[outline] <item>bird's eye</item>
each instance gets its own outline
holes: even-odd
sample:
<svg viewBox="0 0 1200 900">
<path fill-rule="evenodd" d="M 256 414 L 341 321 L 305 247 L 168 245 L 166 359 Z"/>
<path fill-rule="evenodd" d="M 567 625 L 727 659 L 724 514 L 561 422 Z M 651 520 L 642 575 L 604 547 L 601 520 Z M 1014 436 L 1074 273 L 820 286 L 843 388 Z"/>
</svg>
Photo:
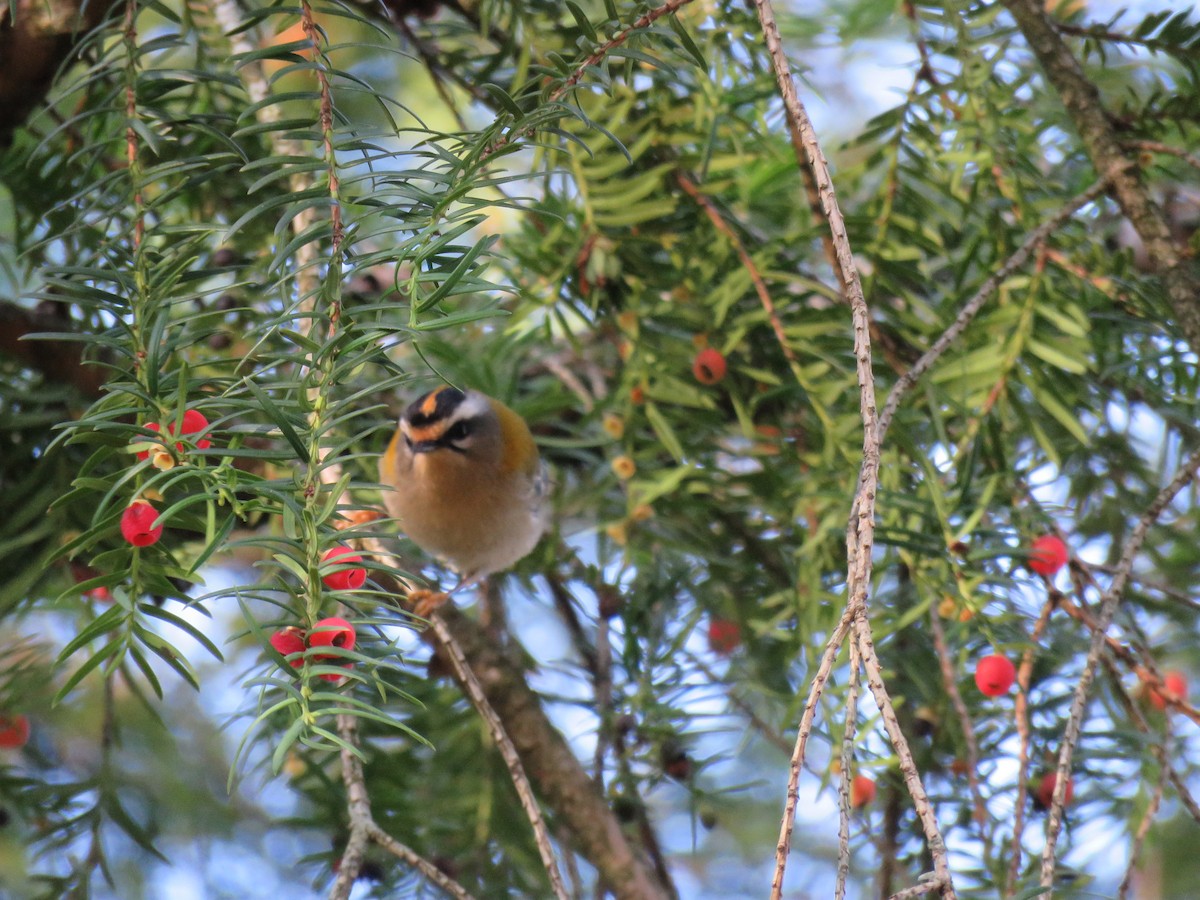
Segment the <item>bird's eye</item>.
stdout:
<svg viewBox="0 0 1200 900">
<path fill-rule="evenodd" d="M 468 437 L 470 430 L 468 422 L 464 420 L 461 420 L 456 422 L 447 429 L 443 436 L 443 440 L 451 443 L 455 443 L 463 440 Z"/>
</svg>

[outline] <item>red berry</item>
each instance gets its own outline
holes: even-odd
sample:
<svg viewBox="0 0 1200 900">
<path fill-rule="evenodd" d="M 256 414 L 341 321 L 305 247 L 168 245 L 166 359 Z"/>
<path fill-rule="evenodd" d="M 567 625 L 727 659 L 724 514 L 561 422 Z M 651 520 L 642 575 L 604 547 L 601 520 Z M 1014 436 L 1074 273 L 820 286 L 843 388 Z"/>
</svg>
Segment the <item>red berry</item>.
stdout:
<svg viewBox="0 0 1200 900">
<path fill-rule="evenodd" d="M 980 691 L 987 696 L 992 697 L 999 696 L 1007 692 L 1015 681 L 1016 673 L 1013 663 L 1005 657 L 993 654 L 980 659 L 976 666 L 975 681 Z"/>
<path fill-rule="evenodd" d="M 706 347 L 698 352 L 693 362 L 692 370 L 695 378 L 702 384 L 709 385 L 718 383 L 725 377 L 727 370 L 727 364 L 724 356 L 717 349 Z"/>
<path fill-rule="evenodd" d="M 104 586 L 101 586 L 85 591 L 84 596 L 92 600 L 99 602 L 112 602 L 113 598 L 110 589 Z"/>
<path fill-rule="evenodd" d="M 713 618 L 708 625 L 708 641 L 710 649 L 715 653 L 724 656 L 728 656 L 741 645 L 741 633 L 739 624 L 731 620 L 720 618 Z"/>
<path fill-rule="evenodd" d="M 10 716 L 6 715 L 0 715 L 0 748 L 20 748 L 27 743 L 30 736 L 30 724 L 27 716 L 20 714 Z"/>
<path fill-rule="evenodd" d="M 189 409 L 184 412 L 180 426 L 180 433 L 184 435 L 196 434 L 209 427 L 209 422 L 203 414 L 196 410 Z M 211 441 L 205 437 L 195 442 L 195 446 L 199 449 L 205 449 L 211 446 Z M 175 434 L 173 422 L 169 427 L 170 433 Z M 177 443 L 177 448 L 183 450 L 183 444 Z"/>
<path fill-rule="evenodd" d="M 1038 782 L 1034 797 L 1035 805 L 1038 809 L 1046 810 L 1050 808 L 1057 782 L 1057 772 L 1050 772 L 1043 775 Z M 1068 776 L 1064 797 L 1064 806 L 1069 805 L 1073 798 L 1073 778 Z"/>
<path fill-rule="evenodd" d="M 120 528 L 123 536 L 131 544 L 137 547 L 143 547 L 153 544 L 159 540 L 163 530 L 163 526 L 151 527 L 158 515 L 158 511 L 146 500 L 136 500 L 125 509 L 121 517 Z"/>
<path fill-rule="evenodd" d="M 1032 542 L 1028 563 L 1029 568 L 1036 573 L 1047 577 L 1052 576 L 1067 563 L 1069 555 L 1068 550 L 1064 542 L 1055 535 L 1043 535 Z"/>
<path fill-rule="evenodd" d="M 1151 688 L 1148 695 L 1150 703 L 1158 710 L 1165 710 L 1167 698 L 1178 700 L 1184 700 L 1187 695 L 1187 680 L 1183 673 L 1176 670 L 1165 672 L 1163 679 L 1163 689 L 1160 693 L 1159 689 Z"/>
<path fill-rule="evenodd" d="M 328 617 L 317 622 L 307 638 L 309 647 L 336 647 L 345 650 L 353 650 L 356 642 L 356 633 L 354 627 L 345 619 L 338 617 Z M 312 657 L 315 662 L 334 660 L 338 658 L 336 654 L 317 654 Z M 321 674 L 322 679 L 332 682 L 340 680 L 342 676 L 331 673 Z M 353 663 L 347 662 L 342 665 L 349 667 Z"/>
<path fill-rule="evenodd" d="M 323 575 L 322 580 L 325 586 L 331 590 L 351 590 L 361 588 L 366 581 L 366 570 L 360 566 L 352 568 L 341 568 Z M 335 563 L 339 566 L 352 566 L 363 562 L 363 558 L 349 547 L 337 546 L 326 552 L 322 559 L 323 566 Z"/>
<path fill-rule="evenodd" d="M 208 427 L 209 422 L 205 416 L 198 411 L 190 409 L 184 412 L 180 426 L 179 434 L 188 435 L 200 432 Z M 203 438 L 195 442 L 195 446 L 199 449 L 205 449 L 211 446 L 211 441 L 207 438 Z M 160 432 L 161 428 L 160 423 L 150 422 L 141 427 L 149 431 Z M 147 450 L 136 453 L 137 460 L 146 460 L 149 456 L 151 451 Z M 167 425 L 169 435 L 176 435 L 176 430 L 174 420 Z M 184 442 L 176 442 L 176 448 L 180 451 L 184 450 Z M 145 442 L 148 438 L 140 437 L 135 439 L 135 442 Z"/>
<path fill-rule="evenodd" d="M 294 626 L 290 626 L 282 630 L 276 632 L 270 637 L 269 642 L 276 651 L 286 657 L 296 653 L 302 653 L 305 649 L 304 631 Z M 293 668 L 302 667 L 304 660 L 300 655 L 288 661 Z"/>
<path fill-rule="evenodd" d="M 160 424 L 153 422 L 144 424 L 143 428 L 150 431 L 156 432 L 160 432 Z M 143 450 L 136 453 L 136 458 L 141 461 L 148 459 L 150 454 L 150 450 Z M 134 439 L 134 443 L 143 443 L 150 439 L 140 436 Z"/>
<path fill-rule="evenodd" d="M 877 791 L 876 783 L 870 778 L 864 775 L 857 775 L 852 780 L 850 788 L 850 803 L 852 808 L 860 808 L 874 801 Z"/>
<path fill-rule="evenodd" d="M 356 632 L 353 626 L 344 618 L 336 617 L 328 617 L 317 622 L 307 638 L 309 647 L 330 646 L 352 651 L 356 643 Z M 315 657 L 319 659 L 333 658 L 333 654 Z"/>
</svg>

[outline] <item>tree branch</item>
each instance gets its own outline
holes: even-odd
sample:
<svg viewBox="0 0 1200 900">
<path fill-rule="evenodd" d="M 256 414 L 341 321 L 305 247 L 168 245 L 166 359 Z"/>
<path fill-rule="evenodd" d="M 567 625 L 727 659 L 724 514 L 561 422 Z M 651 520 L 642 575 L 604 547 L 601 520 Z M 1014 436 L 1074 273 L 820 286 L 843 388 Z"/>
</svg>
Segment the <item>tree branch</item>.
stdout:
<svg viewBox="0 0 1200 900">
<path fill-rule="evenodd" d="M 1003 0 L 1040 63 L 1049 83 L 1057 92 L 1101 180 L 1111 185 L 1113 196 L 1145 245 L 1151 267 L 1164 281 L 1169 303 L 1176 317 L 1180 331 L 1194 352 L 1200 352 L 1200 281 L 1193 266 L 1174 243 L 1166 219 L 1151 198 L 1137 170 L 1123 151 L 1120 140 L 1101 101 L 1099 90 L 1087 77 L 1040 0 Z"/>
<path fill-rule="evenodd" d="M 15 12 L 12 16 L 0 15 L 0 149 L 10 145 L 14 133 L 44 100 L 56 75 L 82 38 L 95 28 L 120 4 L 120 0 L 17 0 Z M 6 1 L 4 12 L 8 12 Z"/>
<path fill-rule="evenodd" d="M 60 315 L 54 308 L 60 304 L 44 303 L 34 310 L 12 303 L 0 301 L 0 355 L 8 357 L 22 366 L 35 370 L 48 380 L 72 385 L 85 397 L 91 399 L 99 396 L 106 379 L 105 366 L 85 362 L 84 354 L 87 344 L 78 340 L 26 339 L 30 334 L 58 332 L 68 333 L 76 329 L 68 315 Z"/>
<path fill-rule="evenodd" d="M 933 857 L 943 897 L 955 898 L 945 846 L 906 740 L 885 687 L 871 636 L 866 610 L 871 578 L 876 494 L 880 448 L 870 337 L 870 317 L 828 168 L 814 129 L 796 92 L 770 0 L 755 0 L 755 5 L 786 114 L 793 145 L 802 153 L 820 198 L 834 250 L 834 264 L 851 308 L 863 435 L 863 458 L 847 531 L 848 565 L 846 610 L 821 662 L 830 664 L 848 627 L 854 627 L 869 687 L 879 707 Z M 794 752 L 772 886 L 772 900 L 780 899 L 794 814 L 796 789 L 792 779 L 799 776 L 798 757 L 802 760 L 805 735 L 799 734 Z M 809 728 L 812 720 L 810 712 L 826 675 L 818 670 L 805 714 Z"/>
<path fill-rule="evenodd" d="M 1112 583 L 1102 598 L 1085 666 L 1075 689 L 1069 718 L 1060 747 L 1055 788 L 1048 819 L 1046 842 L 1042 856 L 1040 885 L 1051 888 L 1053 882 L 1056 843 L 1062 822 L 1062 813 L 1074 747 L 1081 731 L 1088 693 L 1096 665 L 1105 646 L 1105 637 L 1117 610 L 1134 563 L 1149 530 L 1180 490 L 1193 481 L 1200 466 L 1200 449 L 1191 455 L 1168 484 L 1162 489 L 1136 523 L 1124 548 Z"/>
<path fill-rule="evenodd" d="M 452 637 L 469 663 L 487 700 L 498 715 L 527 771 L 531 773 L 548 805 L 569 828 L 577 846 L 618 898 L 664 898 L 668 896 L 627 841 L 617 818 L 560 733 L 550 724 L 536 694 L 529 688 L 522 675 L 490 640 L 478 625 L 449 604 L 437 611 L 444 632 Z M 443 639 L 441 630 L 435 633 L 440 649 Z"/>
<path fill-rule="evenodd" d="M 1008 278 L 1026 262 L 1034 250 L 1059 228 L 1077 211 L 1104 193 L 1107 184 L 1100 182 L 1073 198 L 1053 216 L 1032 232 L 1017 250 L 989 276 L 973 297 L 965 304 L 951 324 L 910 369 L 899 378 L 890 391 L 879 417 L 879 440 L 882 441 L 903 398 L 963 332 L 985 304 Z"/>
</svg>

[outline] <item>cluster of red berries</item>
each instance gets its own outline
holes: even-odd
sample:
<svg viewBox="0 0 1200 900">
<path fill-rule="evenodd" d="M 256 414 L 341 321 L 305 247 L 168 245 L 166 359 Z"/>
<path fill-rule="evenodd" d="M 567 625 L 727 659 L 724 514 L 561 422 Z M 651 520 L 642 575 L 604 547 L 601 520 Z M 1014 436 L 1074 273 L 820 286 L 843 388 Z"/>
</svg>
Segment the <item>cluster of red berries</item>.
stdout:
<svg viewBox="0 0 1200 900">
<path fill-rule="evenodd" d="M 976 664 L 975 681 L 978 688 L 985 696 L 996 697 L 1007 693 L 1017 678 L 1014 664 L 1002 655 L 993 654 L 982 657 Z M 1069 551 L 1065 543 L 1055 535 L 1044 535 L 1033 541 L 1027 563 L 1031 571 L 1050 579 L 1069 562 Z M 1182 672 L 1172 670 L 1164 674 L 1161 691 L 1156 687 L 1150 687 L 1143 695 L 1155 709 L 1164 710 L 1169 700 L 1181 701 L 1187 694 L 1187 681 Z M 1045 810 L 1049 808 L 1056 784 L 1056 774 L 1052 772 L 1044 775 L 1031 785 L 1035 807 Z M 1069 778 L 1065 789 L 1064 802 L 1069 804 L 1073 796 L 1073 783 Z"/>
<path fill-rule="evenodd" d="M 356 631 L 348 621 L 339 617 L 328 617 L 317 622 L 311 631 L 307 632 L 296 626 L 289 626 L 273 634 L 269 640 L 272 647 L 286 658 L 293 668 L 300 668 L 304 663 L 305 651 L 314 648 L 329 647 L 347 651 L 353 650 L 356 644 Z M 315 653 L 308 656 L 315 664 L 339 659 L 341 654 Z M 326 681 L 339 682 L 344 676 L 334 673 L 324 673 L 319 676 Z M 349 668 L 354 663 L 344 662 L 342 667 Z"/>
<path fill-rule="evenodd" d="M 161 524 L 155 525 L 158 515 L 157 509 L 147 500 L 139 498 L 130 503 L 123 512 L 120 521 L 120 530 L 126 541 L 136 547 L 150 546 L 160 539 L 163 529 Z M 155 468 L 166 469 L 175 466 L 175 458 L 165 443 L 161 443 L 136 453 L 138 461 L 150 459 Z M 209 420 L 197 410 L 189 409 L 184 412 L 179 425 L 179 434 L 185 436 L 204 432 L 209 426 Z M 211 442 L 207 437 L 193 441 L 196 449 L 205 449 L 211 446 Z M 162 428 L 159 423 L 151 422 L 142 426 L 148 431 L 161 432 Z M 176 426 L 173 421 L 167 424 L 167 431 L 172 437 L 176 436 Z M 186 449 L 183 441 L 177 441 L 175 445 L 176 451 L 182 452 Z"/>
</svg>

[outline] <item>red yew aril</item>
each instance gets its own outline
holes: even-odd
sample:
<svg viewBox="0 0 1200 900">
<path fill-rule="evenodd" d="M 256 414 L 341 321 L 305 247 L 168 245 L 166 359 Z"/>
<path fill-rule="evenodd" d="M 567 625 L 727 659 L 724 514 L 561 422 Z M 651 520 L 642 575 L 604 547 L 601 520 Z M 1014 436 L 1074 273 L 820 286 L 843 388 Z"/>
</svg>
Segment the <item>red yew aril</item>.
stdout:
<svg viewBox="0 0 1200 900">
<path fill-rule="evenodd" d="M 1033 797 L 1035 805 L 1039 810 L 1046 810 L 1050 808 L 1057 782 L 1057 772 L 1050 772 L 1043 775 L 1038 782 Z M 1073 779 L 1068 775 L 1064 797 L 1064 807 L 1070 805 L 1073 798 Z"/>
<path fill-rule="evenodd" d="M 22 714 L 0 715 L 0 748 L 14 749 L 22 747 L 28 742 L 31 730 L 28 718 Z"/>
<path fill-rule="evenodd" d="M 708 625 L 708 643 L 711 650 L 721 656 L 728 656 L 741 645 L 742 640 L 740 627 L 737 622 L 722 618 L 713 618 Z"/>
<path fill-rule="evenodd" d="M 876 783 L 870 778 L 864 775 L 857 775 L 852 780 L 850 788 L 850 804 L 852 808 L 858 809 L 873 802 L 877 793 Z"/>
<path fill-rule="evenodd" d="M 1055 535 L 1044 535 L 1033 541 L 1028 561 L 1029 568 L 1036 573 L 1048 577 L 1052 576 L 1056 573 L 1067 563 L 1069 556 L 1067 547 L 1063 541 Z"/>
<path fill-rule="evenodd" d="M 980 659 L 976 666 L 975 681 L 980 691 L 985 695 L 991 697 L 999 696 L 1007 692 L 1015 681 L 1016 672 L 1013 663 L 1004 656 L 993 654 Z"/>
<path fill-rule="evenodd" d="M 717 349 L 706 347 L 698 352 L 694 359 L 692 368 L 694 377 L 702 384 L 711 385 L 718 383 L 724 378 L 727 372 L 727 365 L 725 357 Z"/>
<path fill-rule="evenodd" d="M 269 642 L 276 651 L 286 657 L 295 653 L 302 653 L 306 648 L 304 633 L 299 627 L 290 626 L 282 630 L 276 632 L 270 637 Z M 298 656 L 294 659 L 289 660 L 290 665 L 295 668 L 301 667 L 304 661 L 302 656 Z"/>
<path fill-rule="evenodd" d="M 336 546 L 327 551 L 322 559 L 322 564 L 327 565 L 332 563 L 343 566 L 355 566 L 351 568 L 343 568 L 328 573 L 322 576 L 322 582 L 329 590 L 354 590 L 362 587 L 366 579 L 366 569 L 355 565 L 363 562 L 363 557 L 347 546 Z"/>
<path fill-rule="evenodd" d="M 1187 697 L 1187 680 L 1183 673 L 1176 670 L 1165 672 L 1163 679 L 1163 691 L 1151 687 L 1148 694 L 1149 702 L 1158 710 L 1165 710 L 1167 703 L 1167 699 L 1182 700 Z"/>
<path fill-rule="evenodd" d="M 307 637 L 308 647 L 335 647 L 345 650 L 353 650 L 356 643 L 356 631 L 348 621 L 339 617 L 328 617 L 317 622 Z M 313 656 L 314 663 L 339 659 L 336 654 L 318 654 Z M 342 676 L 332 673 L 319 675 L 323 679 L 332 682 L 339 681 Z M 348 661 L 341 664 L 347 667 L 352 666 L 352 662 Z"/>
<path fill-rule="evenodd" d="M 161 536 L 163 529 L 162 525 L 152 527 L 158 513 L 154 506 L 145 500 L 136 500 L 123 511 L 120 522 L 120 528 L 123 536 L 132 546 L 143 547 L 151 545 L 158 541 Z"/>
</svg>

